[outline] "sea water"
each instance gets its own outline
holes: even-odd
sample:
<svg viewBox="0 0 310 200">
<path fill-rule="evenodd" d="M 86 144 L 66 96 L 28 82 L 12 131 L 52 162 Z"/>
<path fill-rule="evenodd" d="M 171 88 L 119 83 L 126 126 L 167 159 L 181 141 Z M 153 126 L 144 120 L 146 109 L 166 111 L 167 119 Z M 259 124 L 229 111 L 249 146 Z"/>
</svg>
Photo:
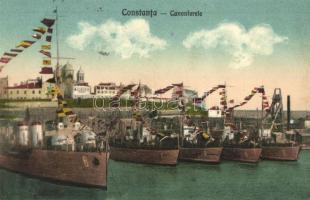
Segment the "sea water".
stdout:
<svg viewBox="0 0 310 200">
<path fill-rule="evenodd" d="M 310 151 L 301 151 L 300 158 L 297 162 L 275 161 L 262 161 L 257 164 L 248 164 L 236 162 L 224 161 L 218 165 L 211 165 L 199 163 L 192 163 L 180 162 L 176 167 L 147 165 L 113 161 L 109 160 L 108 183 L 108 187 L 107 191 L 93 188 L 87 188 L 57 184 L 24 176 L 19 174 L 0 169 L 0 200 L 13 199 L 67 199 L 84 200 L 98 199 L 102 200 L 107 199 L 115 200 L 120 199 L 130 199 L 134 200 L 143 199 L 159 200 L 166 199 L 208 199 L 229 200 L 236 199 L 240 200 L 251 199 L 255 200 L 270 199 L 277 199 L 281 200 L 290 199 L 310 199 Z"/>
</svg>

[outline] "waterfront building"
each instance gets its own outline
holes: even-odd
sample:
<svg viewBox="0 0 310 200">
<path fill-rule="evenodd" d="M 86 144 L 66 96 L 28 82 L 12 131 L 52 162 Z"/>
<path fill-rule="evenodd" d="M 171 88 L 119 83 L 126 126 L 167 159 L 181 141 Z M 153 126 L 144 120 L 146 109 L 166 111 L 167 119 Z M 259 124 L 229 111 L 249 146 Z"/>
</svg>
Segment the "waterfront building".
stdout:
<svg viewBox="0 0 310 200">
<path fill-rule="evenodd" d="M 8 76 L 1 78 L 0 79 L 0 99 L 7 99 L 8 97 L 7 89 L 8 85 Z"/>
<path fill-rule="evenodd" d="M 94 95 L 95 97 L 108 98 L 112 97 L 116 95 L 120 87 L 121 86 L 117 86 L 116 83 L 111 82 L 108 82 L 104 83 L 99 83 L 99 84 L 94 86 Z"/>
<path fill-rule="evenodd" d="M 74 84 L 72 92 L 72 98 L 75 99 L 85 99 L 92 98 L 91 90 L 91 86 L 87 85 L 89 84 L 85 82 L 86 83 L 78 83 Z"/>
<path fill-rule="evenodd" d="M 74 85 L 73 84 L 72 94 L 73 95 L 71 95 L 73 99 L 85 99 L 92 98 L 93 95 L 91 93 L 91 86 L 89 86 L 87 82 L 86 83 L 84 78 L 85 74 L 81 67 L 80 68 L 76 74 L 76 81 Z"/>
<path fill-rule="evenodd" d="M 10 86 L 6 88 L 7 90 L 9 100 L 10 99 L 30 100 L 39 99 L 49 99 L 50 97 L 47 93 L 47 92 L 51 86 L 51 83 L 46 82 L 42 83 L 42 78 L 38 77 L 37 79 L 30 79 L 19 84 L 15 84 L 14 86 Z"/>
</svg>

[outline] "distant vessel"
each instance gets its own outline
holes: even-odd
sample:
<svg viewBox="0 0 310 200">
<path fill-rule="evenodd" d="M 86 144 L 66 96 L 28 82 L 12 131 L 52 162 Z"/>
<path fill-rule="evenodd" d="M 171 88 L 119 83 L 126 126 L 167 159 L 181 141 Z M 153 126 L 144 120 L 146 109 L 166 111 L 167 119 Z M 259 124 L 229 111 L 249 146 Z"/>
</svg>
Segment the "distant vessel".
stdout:
<svg viewBox="0 0 310 200">
<path fill-rule="evenodd" d="M 223 143 L 224 149 L 222 155 L 223 160 L 228 160 L 244 162 L 255 163 L 259 162 L 262 151 L 262 148 L 257 144 L 256 140 L 252 134 L 246 131 L 241 132 L 240 130 L 233 130 L 228 127 L 225 127 L 224 140 L 224 145 Z"/>
<path fill-rule="evenodd" d="M 290 146 L 262 146 L 262 159 L 277 160 L 296 161 L 298 160 L 298 156 L 300 151 L 300 146 L 298 145 L 294 145 Z"/>
<path fill-rule="evenodd" d="M 164 134 L 163 132 L 159 132 L 155 129 L 145 125 L 145 124 L 138 120 L 133 118 L 131 119 L 121 119 L 119 127 L 121 128 L 112 136 L 110 138 L 110 147 L 111 159 L 119 161 L 124 161 L 131 162 L 148 164 L 169 165 L 176 165 L 179 153 L 179 149 L 177 147 L 177 141 L 178 139 L 176 134 Z"/>
<path fill-rule="evenodd" d="M 290 96 L 287 96 L 287 125 L 286 132 L 284 132 L 283 113 L 283 108 L 281 90 L 280 88 L 276 88 L 273 95 L 270 113 L 270 118 L 269 120 L 271 124 L 269 129 L 265 129 L 264 127 L 267 123 L 265 118 L 265 125 L 262 119 L 261 138 L 262 136 L 262 159 L 277 160 L 297 161 L 301 149 L 299 144 L 295 141 L 296 139 L 296 133 L 290 130 Z"/>
<path fill-rule="evenodd" d="M 221 156 L 223 148 L 218 136 L 221 136 L 222 132 L 221 131 L 218 135 L 218 131 L 214 130 L 211 132 L 209 127 L 203 127 L 208 123 L 199 122 L 200 126 L 188 121 L 187 119 L 187 125 L 189 122 L 192 126 L 184 125 L 183 128 L 182 141 L 180 145 L 180 151 L 179 158 L 180 160 L 198 162 L 211 163 L 215 164 L 221 162 Z"/>
</svg>

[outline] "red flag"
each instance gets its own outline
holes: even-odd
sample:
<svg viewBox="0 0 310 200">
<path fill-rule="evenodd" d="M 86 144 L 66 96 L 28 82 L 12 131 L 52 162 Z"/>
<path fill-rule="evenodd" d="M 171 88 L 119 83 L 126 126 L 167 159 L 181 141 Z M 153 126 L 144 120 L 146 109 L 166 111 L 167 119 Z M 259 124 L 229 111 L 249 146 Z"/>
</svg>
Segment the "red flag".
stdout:
<svg viewBox="0 0 310 200">
<path fill-rule="evenodd" d="M 52 19 L 45 18 L 40 22 L 42 23 L 48 27 L 54 26 L 53 25 L 55 21 L 56 20 Z"/>
<path fill-rule="evenodd" d="M 264 92 L 264 87 L 259 87 L 258 89 L 257 87 L 257 92 L 260 93 L 264 93 L 265 91 Z"/>
<path fill-rule="evenodd" d="M 171 84 L 174 86 L 181 87 L 183 87 L 183 81 L 182 83 L 175 84 Z"/>
<path fill-rule="evenodd" d="M 2 57 L 0 60 L 0 62 L 7 64 L 11 59 L 12 58 Z"/>
</svg>

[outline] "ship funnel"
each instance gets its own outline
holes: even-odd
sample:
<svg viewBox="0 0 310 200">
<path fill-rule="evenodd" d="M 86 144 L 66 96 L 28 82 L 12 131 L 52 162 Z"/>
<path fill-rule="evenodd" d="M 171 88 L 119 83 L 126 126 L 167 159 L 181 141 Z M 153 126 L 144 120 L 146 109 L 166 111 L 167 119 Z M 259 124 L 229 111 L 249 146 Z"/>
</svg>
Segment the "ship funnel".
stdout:
<svg viewBox="0 0 310 200">
<path fill-rule="evenodd" d="M 289 131 L 291 127 L 290 128 L 291 115 L 290 100 L 290 95 L 288 95 L 287 98 L 287 131 Z"/>
</svg>

